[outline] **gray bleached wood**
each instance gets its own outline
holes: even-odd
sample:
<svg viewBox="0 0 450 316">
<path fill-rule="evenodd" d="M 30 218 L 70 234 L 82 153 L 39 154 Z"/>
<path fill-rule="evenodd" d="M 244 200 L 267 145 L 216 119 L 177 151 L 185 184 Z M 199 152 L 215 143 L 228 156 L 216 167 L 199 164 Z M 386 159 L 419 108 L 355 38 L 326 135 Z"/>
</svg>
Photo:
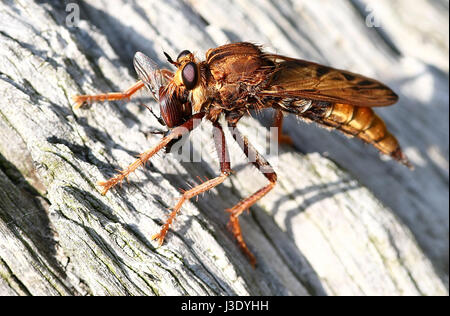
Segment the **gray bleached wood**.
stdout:
<svg viewBox="0 0 450 316">
<path fill-rule="evenodd" d="M 0 6 L 0 294 L 11 295 L 351 295 L 447 295 L 448 261 L 448 87 L 448 66 L 442 56 L 448 56 L 448 42 L 437 34 L 427 49 L 433 54 L 409 54 L 412 48 L 400 34 L 409 30 L 407 16 L 398 25 L 391 22 L 406 4 L 402 2 L 379 1 L 373 12 L 380 15 L 383 31 L 391 37 L 401 55 L 386 44 L 382 33 L 366 27 L 358 9 L 365 9 L 364 1 L 288 1 L 275 4 L 269 1 L 135 1 L 78 1 L 82 19 L 76 28 L 65 26 L 65 3 L 59 1 L 37 4 L 31 1 L 5 1 Z M 258 260 L 258 269 L 252 269 L 226 228 L 228 217 L 224 210 L 265 184 L 265 178 L 247 163 L 229 136 L 232 166 L 236 173 L 221 186 L 186 204 L 162 247 L 158 248 L 148 238 L 159 230 L 169 207 L 175 204 L 182 188 L 199 183 L 197 176 L 211 178 L 218 173 L 218 163 L 214 153 L 209 124 L 193 132 L 190 140 L 195 152 L 202 152 L 202 162 L 180 162 L 172 155 L 160 154 L 130 178 L 130 183 L 101 196 L 95 184 L 132 162 L 135 156 L 157 142 L 160 136 L 148 134 L 159 124 L 137 101 L 94 104 L 86 109 L 72 110 L 70 95 L 124 90 L 136 81 L 131 58 L 139 49 L 166 67 L 162 50 L 174 56 L 184 49 L 193 50 L 201 59 L 208 48 L 237 40 L 245 40 L 265 44 L 266 49 L 294 57 L 304 58 L 363 73 L 389 83 L 402 96 L 399 105 L 380 111 L 418 167 L 414 174 L 392 162 L 380 161 L 375 151 L 354 140 L 348 140 L 288 118 L 286 125 L 296 144 L 296 149 L 281 146 L 278 157 L 268 157 L 278 173 L 279 184 L 241 220 L 245 238 Z M 257 119 L 248 117 L 241 122 L 240 128 L 263 153 L 265 149 L 266 130 Z M 445 12 L 430 1 L 417 1 L 423 10 L 445 20 Z M 415 29 L 408 37 L 417 39 L 436 28 Z M 320 155 L 327 150 L 331 159 Z M 429 61 L 422 56 L 437 56 Z"/>
</svg>

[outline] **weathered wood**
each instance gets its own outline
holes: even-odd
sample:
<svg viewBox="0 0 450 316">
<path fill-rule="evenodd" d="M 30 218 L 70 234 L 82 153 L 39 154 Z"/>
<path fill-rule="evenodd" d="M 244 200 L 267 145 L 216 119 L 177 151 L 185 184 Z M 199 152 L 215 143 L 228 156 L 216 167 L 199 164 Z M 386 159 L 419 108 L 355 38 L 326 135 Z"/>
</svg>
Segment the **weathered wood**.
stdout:
<svg viewBox="0 0 450 316">
<path fill-rule="evenodd" d="M 448 1 L 416 1 L 413 9 L 407 1 L 369 1 L 374 11 L 367 11 L 366 1 L 159 1 L 78 1 L 82 20 L 73 28 L 66 24 L 65 2 L 2 1 L 0 12 L 0 295 L 313 295 L 448 295 Z M 127 166 L 135 156 L 157 142 L 160 136 L 148 133 L 160 125 L 137 101 L 95 104 L 86 109 L 72 110 L 71 95 L 124 90 L 136 80 L 131 60 L 138 49 L 165 66 L 163 50 L 175 57 L 183 48 L 192 50 L 202 59 L 206 49 L 240 39 L 264 44 L 267 50 L 345 68 L 381 79 L 401 94 L 399 105 L 379 111 L 417 166 L 415 173 L 391 161 L 381 161 L 375 151 L 359 142 L 299 122 L 290 116 L 285 123 L 296 147 L 280 147 L 279 155 L 268 157 L 278 173 L 278 186 L 241 219 L 244 235 L 259 264 L 253 270 L 226 228 L 228 216 L 224 210 L 264 185 L 266 179 L 247 163 L 235 144 L 231 145 L 232 167 L 236 172 L 219 187 L 186 205 L 160 248 L 148 238 L 159 230 L 169 207 L 175 205 L 181 189 L 199 183 L 198 176 L 211 178 L 219 172 L 208 124 L 191 135 L 192 152 L 202 153 L 202 162 L 179 162 L 173 154 L 161 154 L 129 178 L 130 182 L 102 197 L 95 183 L 114 174 L 115 169 Z M 247 117 L 239 125 L 260 151 L 265 151 L 267 130 L 256 118 Z M 367 27 L 365 18 L 368 13 L 379 19 L 380 28 Z M 425 28 L 416 25 L 430 16 L 434 18 Z M 424 44 L 422 38 L 432 38 Z"/>
</svg>

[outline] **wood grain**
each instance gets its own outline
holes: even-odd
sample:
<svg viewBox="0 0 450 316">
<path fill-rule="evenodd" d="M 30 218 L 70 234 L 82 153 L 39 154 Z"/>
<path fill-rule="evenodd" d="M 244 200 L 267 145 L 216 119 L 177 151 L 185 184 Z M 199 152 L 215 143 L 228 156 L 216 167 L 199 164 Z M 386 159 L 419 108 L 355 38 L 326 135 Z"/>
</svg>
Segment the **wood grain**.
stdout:
<svg viewBox="0 0 450 316">
<path fill-rule="evenodd" d="M 208 1 L 204 0 L 136 1 L 70 1 L 79 4 L 81 19 L 75 28 L 67 25 L 66 1 L 43 1 L 19 0 L 0 3 L 0 295 L 448 295 L 448 128 L 448 1 L 418 1 L 412 9 L 406 0 L 390 1 Z M 224 211 L 265 184 L 266 179 L 248 164 L 235 143 L 230 152 L 234 173 L 224 184 L 185 205 L 161 248 L 150 241 L 181 194 L 178 190 L 200 182 L 197 176 L 212 178 L 220 172 L 208 124 L 191 134 L 192 152 L 202 154 L 201 162 L 179 162 L 174 154 L 161 154 L 130 178 L 130 183 L 102 197 L 96 184 L 132 162 L 136 156 L 157 142 L 160 136 L 149 133 L 160 125 L 139 102 L 150 102 L 146 93 L 136 100 L 92 105 L 86 109 L 73 110 L 72 94 L 123 91 L 136 81 L 131 58 L 140 50 L 166 68 L 163 50 L 173 56 L 187 48 L 202 58 L 208 48 L 239 40 L 252 41 L 275 53 L 306 59 L 370 76 L 386 83 L 400 95 L 399 104 L 378 111 L 396 136 L 417 168 L 413 173 L 392 161 L 381 161 L 373 148 L 287 117 L 285 127 L 296 147 L 280 147 L 278 155 L 267 155 L 278 174 L 279 184 L 241 219 L 244 237 L 259 263 L 253 270 L 226 227 L 228 216 Z M 258 150 L 265 151 L 267 131 L 264 117 L 247 117 L 240 124 L 241 132 L 249 137 Z M 378 18 L 379 27 L 366 26 L 368 13 Z"/>
</svg>

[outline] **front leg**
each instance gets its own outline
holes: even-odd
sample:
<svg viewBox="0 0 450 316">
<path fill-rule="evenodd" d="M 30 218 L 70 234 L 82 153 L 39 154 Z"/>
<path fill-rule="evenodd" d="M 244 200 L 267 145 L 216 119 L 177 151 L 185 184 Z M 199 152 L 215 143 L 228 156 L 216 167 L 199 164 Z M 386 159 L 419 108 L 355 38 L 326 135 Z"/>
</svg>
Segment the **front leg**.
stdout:
<svg viewBox="0 0 450 316">
<path fill-rule="evenodd" d="M 144 82 L 140 80 L 124 92 L 115 92 L 102 94 L 92 95 L 79 95 L 73 96 L 73 100 L 75 104 L 74 108 L 76 109 L 81 107 L 84 103 L 90 103 L 96 101 L 100 102 L 107 101 L 115 101 L 119 100 L 128 99 L 134 94 L 138 91 L 145 86 Z"/>
<path fill-rule="evenodd" d="M 123 92 L 113 92 L 94 95 L 76 95 L 72 97 L 72 98 L 75 103 L 74 108 L 76 109 L 80 108 L 83 104 L 88 103 L 97 102 L 112 101 L 116 101 L 120 100 L 129 99 L 136 93 L 145 86 L 144 81 L 140 80 Z M 163 77 L 167 80 L 171 80 L 173 77 L 173 72 L 166 69 L 161 69 L 160 72 Z"/>
<path fill-rule="evenodd" d="M 109 189 L 120 183 L 132 173 L 139 167 L 143 165 L 156 153 L 167 145 L 173 139 L 184 135 L 190 132 L 196 126 L 195 121 L 203 119 L 204 113 L 197 113 L 191 117 L 188 121 L 181 125 L 172 129 L 167 136 L 163 137 L 159 143 L 153 147 L 138 156 L 140 157 L 125 169 L 121 171 L 115 176 L 106 181 L 97 183 L 103 187 L 101 194 L 104 195 L 108 192 Z"/>
</svg>

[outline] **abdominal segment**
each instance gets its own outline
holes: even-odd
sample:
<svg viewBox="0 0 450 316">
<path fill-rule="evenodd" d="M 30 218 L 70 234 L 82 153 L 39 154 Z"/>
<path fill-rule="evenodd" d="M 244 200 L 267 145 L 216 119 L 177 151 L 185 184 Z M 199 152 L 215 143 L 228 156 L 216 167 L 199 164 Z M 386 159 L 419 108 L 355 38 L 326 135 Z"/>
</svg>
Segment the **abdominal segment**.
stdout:
<svg viewBox="0 0 450 316">
<path fill-rule="evenodd" d="M 362 139 L 378 148 L 382 153 L 390 155 L 398 149 L 399 145 L 394 136 L 388 131 L 384 122 L 371 108 L 353 106 L 346 104 L 335 103 L 331 105 L 329 109 L 326 113 L 323 118 L 324 123 L 334 126 L 345 133 Z"/>
<path fill-rule="evenodd" d="M 282 110 L 294 113 L 308 121 L 313 121 L 325 127 L 336 129 L 344 133 L 345 135 L 359 138 L 375 147 L 382 153 L 390 156 L 394 159 L 411 168 L 411 164 L 403 153 L 397 140 L 388 130 L 383 120 L 369 107 L 352 106 L 348 104 L 340 103 L 321 102 L 313 101 L 308 103 L 304 99 L 301 103 L 299 100 L 293 101 L 288 105 L 286 99 L 278 103 Z M 296 104 L 308 105 L 296 108 Z"/>
</svg>

